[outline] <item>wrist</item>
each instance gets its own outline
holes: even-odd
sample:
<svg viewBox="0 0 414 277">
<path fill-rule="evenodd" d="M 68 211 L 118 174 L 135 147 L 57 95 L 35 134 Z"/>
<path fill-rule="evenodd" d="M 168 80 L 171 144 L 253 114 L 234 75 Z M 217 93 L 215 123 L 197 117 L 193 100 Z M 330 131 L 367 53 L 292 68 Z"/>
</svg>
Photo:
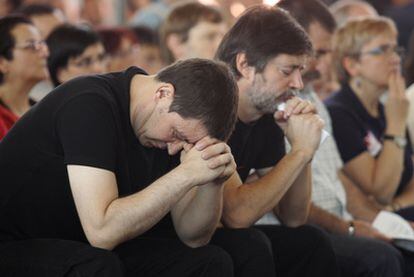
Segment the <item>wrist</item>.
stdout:
<svg viewBox="0 0 414 277">
<path fill-rule="evenodd" d="M 300 148 L 296 148 L 292 146 L 292 149 L 290 153 L 291 154 L 298 157 L 306 163 L 310 163 L 312 161 L 314 153 L 315 152 L 309 149 Z"/>
<path fill-rule="evenodd" d="M 388 125 L 385 131 L 385 134 L 388 135 L 394 136 L 398 136 L 400 137 L 405 136 L 406 128 L 405 124 L 400 126 L 396 125 L 390 125 L 392 124 Z"/>
<path fill-rule="evenodd" d="M 196 177 L 197 174 L 195 174 L 188 168 L 185 165 L 181 164 L 171 171 L 170 172 L 171 174 L 176 175 L 182 185 L 192 187 L 199 184 L 199 182 Z"/>
</svg>

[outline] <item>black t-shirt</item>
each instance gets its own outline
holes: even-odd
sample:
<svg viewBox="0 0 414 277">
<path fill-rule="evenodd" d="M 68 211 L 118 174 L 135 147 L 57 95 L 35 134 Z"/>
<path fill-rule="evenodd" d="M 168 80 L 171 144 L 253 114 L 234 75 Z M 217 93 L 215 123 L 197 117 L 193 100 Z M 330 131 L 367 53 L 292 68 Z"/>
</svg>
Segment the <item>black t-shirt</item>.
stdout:
<svg viewBox="0 0 414 277">
<path fill-rule="evenodd" d="M 334 136 L 342 159 L 345 164 L 367 150 L 375 159 L 379 154 L 382 148 L 383 141 L 383 137 L 386 127 L 386 120 L 384 112 L 384 108 L 382 104 L 379 105 L 379 117 L 372 117 L 367 111 L 359 99 L 348 85 L 344 85 L 342 89 L 330 97 L 325 102 L 331 117 Z M 398 195 L 412 178 L 413 172 L 412 152 L 411 143 L 407 143 L 404 153 L 404 168 L 399 186 L 397 192 Z M 410 140 L 407 132 L 407 138 L 409 142 Z"/>
<path fill-rule="evenodd" d="M 274 121 L 273 116 L 271 115 L 265 115 L 256 122 L 252 124 L 245 124 L 239 120 L 236 125 L 236 127 L 228 143 L 232 150 L 232 153 L 236 161 L 238 173 L 243 182 L 245 181 L 248 176 L 251 169 L 260 169 L 274 166 L 285 154 L 285 145 L 283 132 Z"/>
<path fill-rule="evenodd" d="M 130 101 L 130 81 L 135 74 L 147 74 L 138 68 L 132 67 L 123 72 L 77 78 L 58 87 L 22 117 L 14 127 L 0 143 L 0 240 L 9 240 L 33 238 L 56 238 L 86 241 L 74 203 L 67 175 L 66 165 L 85 165 L 104 169 L 114 172 L 120 197 L 126 196 L 142 189 L 171 169 L 172 160 L 168 155 L 167 151 L 142 147 L 131 128 L 129 107 Z M 169 215 L 158 226 L 171 226 Z"/>
</svg>

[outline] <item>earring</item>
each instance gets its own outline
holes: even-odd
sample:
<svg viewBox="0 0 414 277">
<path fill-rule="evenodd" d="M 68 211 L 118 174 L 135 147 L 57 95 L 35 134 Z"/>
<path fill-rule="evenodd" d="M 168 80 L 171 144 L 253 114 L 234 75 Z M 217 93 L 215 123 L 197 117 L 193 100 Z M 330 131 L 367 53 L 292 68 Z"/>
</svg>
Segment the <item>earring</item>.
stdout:
<svg viewBox="0 0 414 277">
<path fill-rule="evenodd" d="M 360 78 L 359 77 L 355 77 L 357 78 L 354 78 L 354 82 L 356 87 L 359 88 L 361 88 L 362 84 L 362 82 Z"/>
</svg>

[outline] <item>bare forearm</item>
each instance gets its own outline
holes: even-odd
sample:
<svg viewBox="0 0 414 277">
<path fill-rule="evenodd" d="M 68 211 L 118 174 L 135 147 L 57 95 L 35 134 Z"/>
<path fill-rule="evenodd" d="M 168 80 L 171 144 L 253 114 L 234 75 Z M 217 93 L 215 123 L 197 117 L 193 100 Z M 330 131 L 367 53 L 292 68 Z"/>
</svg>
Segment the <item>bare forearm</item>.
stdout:
<svg viewBox="0 0 414 277">
<path fill-rule="evenodd" d="M 178 234 L 183 241 L 188 245 L 195 247 L 208 243 L 216 228 L 221 217 L 222 212 L 223 186 L 222 184 L 209 183 L 205 185 L 194 188 L 194 192 L 187 201 L 186 196 L 177 203 L 177 207 L 172 210 L 174 224 Z"/>
<path fill-rule="evenodd" d="M 397 147 L 393 142 L 389 141 L 385 141 L 380 156 L 376 160 L 372 184 L 372 193 L 379 202 L 383 204 L 388 204 L 393 198 L 399 184 L 403 167 L 403 150 Z"/>
<path fill-rule="evenodd" d="M 97 238 L 96 241 L 90 241 L 92 245 L 103 248 L 110 249 L 123 242 L 133 238 L 147 231 L 163 218 L 179 200 L 188 192 L 192 185 L 189 179 L 180 174 L 179 169 L 176 169 L 160 178 L 145 189 L 127 197 L 117 199 L 111 202 L 104 214 L 99 225 L 96 225 L 94 230 L 95 234 L 90 238 Z"/>
<path fill-rule="evenodd" d="M 371 222 L 373 221 L 380 210 L 373 202 L 373 200 L 370 200 L 366 194 L 360 190 L 360 188 L 347 177 L 342 171 L 338 171 L 338 176 L 344 187 L 346 193 L 347 199 L 347 207 L 350 213 L 357 219 L 366 221 Z"/>
<path fill-rule="evenodd" d="M 305 223 L 307 219 L 309 212 L 311 197 L 312 176 L 311 171 L 311 166 L 309 162 L 302 171 L 298 177 L 282 198 L 278 206 L 278 218 L 286 225 L 292 227 L 296 227 Z"/>
<path fill-rule="evenodd" d="M 259 219 L 266 213 L 273 210 L 302 171 L 309 159 L 305 154 L 299 151 L 289 153 L 273 168 L 265 175 L 261 177 L 257 180 L 251 183 L 241 185 L 233 189 L 225 189 L 225 198 L 223 214 L 223 220 L 226 225 L 237 228 L 250 226 Z"/>
<path fill-rule="evenodd" d="M 393 201 L 397 203 L 400 207 L 400 208 L 404 208 L 409 206 L 413 206 L 414 204 L 414 181 L 413 177 L 410 181 L 410 182 L 401 194 L 395 197 Z"/>
<path fill-rule="evenodd" d="M 310 211 L 308 219 L 308 223 L 317 225 L 323 228 L 329 232 L 336 234 L 347 234 L 348 230 L 348 222 L 324 210 L 313 203 L 311 203 Z"/>
</svg>

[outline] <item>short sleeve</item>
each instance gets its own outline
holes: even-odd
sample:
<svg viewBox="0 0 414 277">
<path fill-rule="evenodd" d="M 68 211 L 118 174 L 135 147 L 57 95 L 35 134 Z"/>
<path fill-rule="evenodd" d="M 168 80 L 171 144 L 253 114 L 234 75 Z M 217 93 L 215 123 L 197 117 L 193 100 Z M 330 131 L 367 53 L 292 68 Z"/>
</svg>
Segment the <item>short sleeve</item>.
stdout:
<svg viewBox="0 0 414 277">
<path fill-rule="evenodd" d="M 285 156 L 286 152 L 284 137 L 284 133 L 283 132 L 278 125 L 274 122 L 273 117 L 268 117 L 262 122 L 263 134 L 264 134 L 263 145 L 258 145 L 260 148 L 258 158 L 255 164 L 255 169 L 260 169 L 274 166 Z"/>
<path fill-rule="evenodd" d="M 366 129 L 360 124 L 362 124 L 358 119 L 358 118 L 348 111 L 340 107 L 332 106 L 328 105 L 328 110 L 330 114 L 332 123 L 332 127 L 335 140 L 342 159 L 344 163 L 346 163 L 360 154 L 367 151 L 365 140 L 366 134 L 367 136 Z"/>
<path fill-rule="evenodd" d="M 58 112 L 56 116 L 56 130 L 57 136 L 61 143 L 63 150 L 65 164 L 70 165 L 82 165 L 96 167 L 109 170 L 114 172 L 116 163 L 116 139 L 117 139 L 114 113 L 108 101 L 101 96 L 92 93 L 88 94 L 84 94 L 72 99 L 63 106 Z"/>
</svg>

